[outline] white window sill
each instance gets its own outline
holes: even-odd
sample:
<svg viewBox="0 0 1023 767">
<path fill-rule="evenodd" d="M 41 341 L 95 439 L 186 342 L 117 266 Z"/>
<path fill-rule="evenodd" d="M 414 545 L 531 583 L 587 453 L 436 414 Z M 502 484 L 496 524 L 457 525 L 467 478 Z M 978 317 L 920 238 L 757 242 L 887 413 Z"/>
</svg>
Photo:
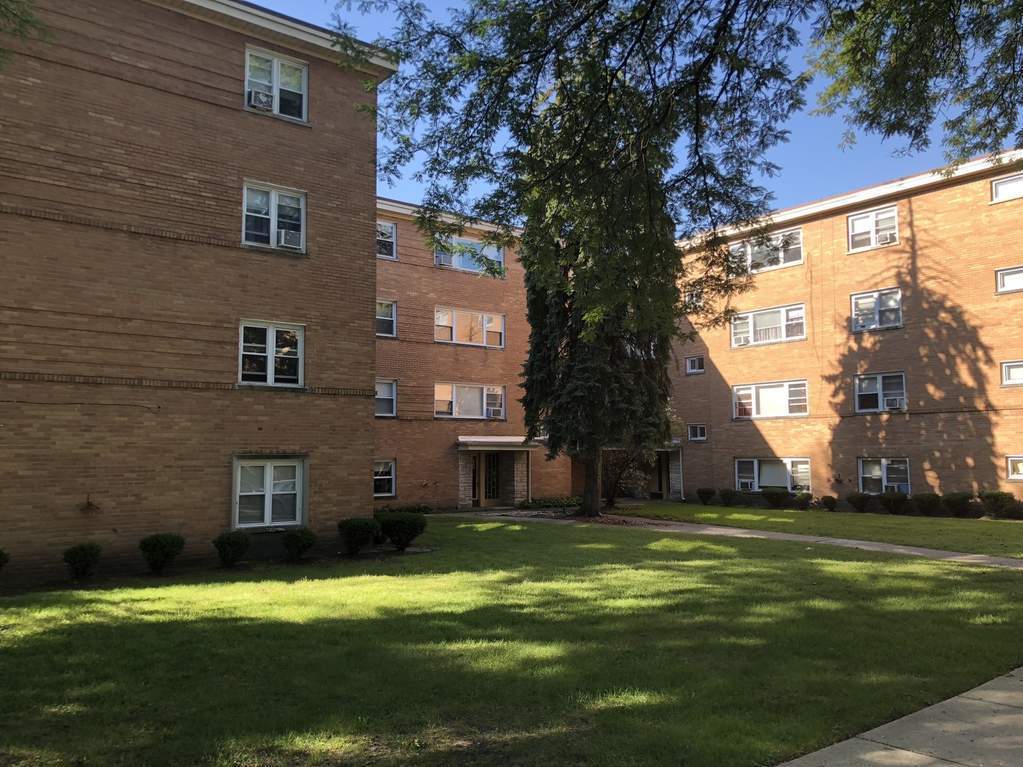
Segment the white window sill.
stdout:
<svg viewBox="0 0 1023 767">
<path fill-rule="evenodd" d="M 704 443 L 708 441 L 705 437 L 700 439 L 688 439 L 687 441 L 691 443 Z"/>
<path fill-rule="evenodd" d="M 306 119 L 302 119 L 293 117 L 268 110 L 257 109 L 246 105 L 242 109 L 249 113 L 272 118 L 277 119 L 283 122 L 303 127 L 309 128 L 313 127 L 311 122 Z"/>
<path fill-rule="evenodd" d="M 264 252 L 293 256 L 304 256 L 308 255 L 308 250 L 304 247 L 300 249 L 287 248 L 258 243 L 252 243 L 242 241 L 241 247 L 248 249 Z"/>
<path fill-rule="evenodd" d="M 297 527 L 301 527 L 303 523 L 300 520 L 295 522 L 280 522 L 268 524 L 261 523 L 257 524 L 236 524 L 233 529 L 255 532 L 266 533 L 277 532 Z"/>
<path fill-rule="evenodd" d="M 1010 197 L 1003 199 L 996 200 L 992 200 L 987 204 L 991 205 L 995 205 L 1023 200 L 1023 195 L 1019 195 L 1021 196 Z"/>
<path fill-rule="evenodd" d="M 248 389 L 269 390 L 306 391 L 307 389 L 304 384 L 278 384 L 274 383 L 244 382 L 240 381 L 236 383 L 236 387 Z"/>
<path fill-rule="evenodd" d="M 780 420 L 784 420 L 796 418 L 805 418 L 809 417 L 809 413 L 804 413 L 802 414 L 796 414 L 773 416 L 753 416 L 747 417 L 733 416 L 732 420 L 740 422 L 749 421 Z"/>
<path fill-rule="evenodd" d="M 399 260 L 397 256 L 384 256 L 377 254 L 376 257 L 379 260 L 389 261 L 396 262 Z"/>
<path fill-rule="evenodd" d="M 859 329 L 851 328 L 850 332 L 854 334 L 858 334 L 902 329 L 905 327 L 904 322 L 896 325 L 880 326 Z"/>
<path fill-rule="evenodd" d="M 910 411 L 908 409 L 892 410 L 879 409 L 873 410 L 858 410 L 854 410 L 854 415 L 879 415 L 883 414 L 894 415 L 908 415 Z"/>
<path fill-rule="evenodd" d="M 702 370 L 698 371 L 688 371 L 684 374 L 687 376 L 695 376 L 704 375 L 706 371 L 705 370 Z"/>
<path fill-rule="evenodd" d="M 373 494 L 374 499 L 392 499 L 397 498 L 396 493 L 386 494 Z"/>
<path fill-rule="evenodd" d="M 484 344 L 475 344 L 466 342 L 450 341 L 446 341 L 435 338 L 433 343 L 451 346 L 465 347 L 482 349 L 501 350 L 505 350 L 504 345 L 500 346 Z"/>
<path fill-rule="evenodd" d="M 803 265 L 806 260 L 801 260 L 797 262 L 789 263 L 780 265 L 767 267 L 755 270 L 751 269 L 748 270 L 748 274 L 752 276 L 772 272 Z"/>
<path fill-rule="evenodd" d="M 730 346 L 734 350 L 738 350 L 750 348 L 757 348 L 796 342 L 802 341 L 806 341 L 808 337 L 804 336 L 803 337 L 783 339 L 772 341 L 745 344 L 737 346 L 736 345 Z"/>
<path fill-rule="evenodd" d="M 468 269 L 449 265 L 435 263 L 436 268 L 453 271 L 466 274 L 470 274 L 489 277 L 493 275 L 487 274 L 485 270 Z M 500 268 L 505 271 L 505 266 L 501 262 Z M 497 278 L 500 279 L 504 279 L 503 275 Z"/>
<path fill-rule="evenodd" d="M 494 418 L 467 416 L 440 415 L 435 413 L 434 418 L 436 420 L 452 420 L 492 422 L 501 423 L 507 422 L 507 417 L 498 418 Z"/>
<path fill-rule="evenodd" d="M 881 250 L 887 248 L 894 247 L 900 244 L 900 241 L 879 245 L 875 245 L 854 249 L 847 249 L 847 255 L 857 254 L 877 250 Z"/>
<path fill-rule="evenodd" d="M 376 336 L 378 338 L 383 338 L 396 339 L 398 336 L 395 334 L 385 334 L 377 333 Z"/>
<path fill-rule="evenodd" d="M 375 414 L 374 418 L 383 419 L 396 419 L 398 415 L 394 414 Z"/>
<path fill-rule="evenodd" d="M 1023 288 L 1013 288 L 1015 289 L 999 290 L 995 290 L 995 295 L 1003 295 L 1023 292 Z"/>
</svg>

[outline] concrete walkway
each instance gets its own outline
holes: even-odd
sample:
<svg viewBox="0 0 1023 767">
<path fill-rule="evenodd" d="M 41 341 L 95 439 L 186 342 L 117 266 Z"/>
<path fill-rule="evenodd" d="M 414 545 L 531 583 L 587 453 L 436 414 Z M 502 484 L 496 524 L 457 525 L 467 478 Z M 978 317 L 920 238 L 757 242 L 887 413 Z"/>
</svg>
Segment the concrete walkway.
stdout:
<svg viewBox="0 0 1023 767">
<path fill-rule="evenodd" d="M 958 563 L 1005 568 L 1023 571 L 1023 559 L 956 552 L 889 543 L 851 539 L 825 537 L 715 525 L 679 522 L 604 514 L 601 519 L 625 526 L 638 527 L 679 534 L 774 540 L 826 545 L 911 556 Z M 450 516 L 489 518 L 495 517 L 525 522 L 540 522 L 562 524 L 586 524 L 586 519 L 557 519 L 510 511 L 479 511 L 454 513 Z M 1017 767 L 1023 767 L 1022 755 Z"/>
<path fill-rule="evenodd" d="M 967 692 L 822 750 L 786 763 L 780 767 L 1020 767 L 1023 763 L 1023 667 Z"/>
</svg>

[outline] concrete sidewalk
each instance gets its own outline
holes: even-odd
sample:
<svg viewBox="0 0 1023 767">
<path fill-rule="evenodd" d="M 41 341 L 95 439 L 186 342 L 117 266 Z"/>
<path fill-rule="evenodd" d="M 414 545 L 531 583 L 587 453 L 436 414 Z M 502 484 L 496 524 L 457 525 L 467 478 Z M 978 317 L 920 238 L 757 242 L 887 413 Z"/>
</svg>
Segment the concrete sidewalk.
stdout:
<svg viewBox="0 0 1023 767">
<path fill-rule="evenodd" d="M 786 763 L 780 767 L 1020 767 L 1023 763 L 1023 667 L 967 692 L 832 746 Z"/>
</svg>

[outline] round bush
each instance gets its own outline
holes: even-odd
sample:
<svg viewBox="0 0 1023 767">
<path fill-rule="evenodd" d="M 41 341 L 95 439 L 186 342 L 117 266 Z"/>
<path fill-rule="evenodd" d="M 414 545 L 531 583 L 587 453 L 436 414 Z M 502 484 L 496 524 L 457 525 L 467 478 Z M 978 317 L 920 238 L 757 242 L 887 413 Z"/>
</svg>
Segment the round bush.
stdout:
<svg viewBox="0 0 1023 767">
<path fill-rule="evenodd" d="M 68 548 L 63 555 L 63 560 L 68 566 L 72 578 L 76 580 L 83 580 L 88 578 L 94 573 L 99 561 L 102 550 L 101 545 L 94 543 L 84 543 Z"/>
<path fill-rule="evenodd" d="M 736 501 L 739 492 L 733 488 L 723 488 L 718 491 L 718 495 L 723 505 L 728 506 L 732 506 Z"/>
<path fill-rule="evenodd" d="M 1017 504 L 1017 500 L 1013 494 L 1008 492 L 994 491 L 980 492 L 980 498 L 987 516 L 997 519 L 1001 519 L 1010 518 L 1013 508 Z"/>
<path fill-rule="evenodd" d="M 761 492 L 761 496 L 771 508 L 779 509 L 783 508 L 792 503 L 793 497 L 791 493 L 787 490 L 779 488 L 764 488 Z"/>
<path fill-rule="evenodd" d="M 946 511 L 943 506 L 941 496 L 935 493 L 918 493 L 911 496 L 917 512 L 921 515 L 931 517 L 938 517 L 946 515 Z"/>
<path fill-rule="evenodd" d="M 972 493 L 968 492 L 953 492 L 942 495 L 942 504 L 951 516 L 963 518 L 978 517 L 982 515 L 983 511 L 983 507 L 973 502 L 974 497 Z"/>
<path fill-rule="evenodd" d="M 793 507 L 798 510 L 805 510 L 809 509 L 813 498 L 811 493 L 807 492 L 799 492 L 793 497 L 792 502 Z"/>
<path fill-rule="evenodd" d="M 904 515 L 908 513 L 908 497 L 906 493 L 895 491 L 887 491 L 879 497 L 879 501 L 882 507 L 887 513 L 895 515 Z"/>
<path fill-rule="evenodd" d="M 10 560 L 10 557 L 5 550 L 0 549 L 0 570 L 2 570 L 6 564 L 8 564 Z"/>
<path fill-rule="evenodd" d="M 872 499 L 872 496 L 861 492 L 853 492 L 848 495 L 846 499 L 856 512 L 862 513 L 866 511 Z"/>
<path fill-rule="evenodd" d="M 838 500 L 835 496 L 825 495 L 818 498 L 818 505 L 825 510 L 833 512 L 837 509 Z"/>
<path fill-rule="evenodd" d="M 317 541 L 317 536 L 310 529 L 303 527 L 288 529 L 283 536 L 283 544 L 285 551 L 286 560 L 290 562 L 296 562 L 302 559 L 303 555 L 309 550 L 314 547 Z"/>
<path fill-rule="evenodd" d="M 697 496 L 703 505 L 708 505 L 717 492 L 712 488 L 697 488 Z"/>
<path fill-rule="evenodd" d="M 151 571 L 155 574 L 161 573 L 181 552 L 185 545 L 185 538 L 175 533 L 158 533 L 143 538 L 138 545 Z"/>
<path fill-rule="evenodd" d="M 342 520 L 338 522 L 338 530 L 347 553 L 351 556 L 356 556 L 360 550 L 373 544 L 381 528 L 381 524 L 375 518 L 356 517 Z M 407 512 L 384 512 L 384 514 L 402 514 Z"/>
<path fill-rule="evenodd" d="M 378 515 L 379 523 L 383 532 L 391 542 L 399 551 L 404 552 L 411 543 L 426 530 L 427 522 L 425 515 L 403 512 L 391 512 Z"/>
<path fill-rule="evenodd" d="M 212 542 L 217 551 L 222 567 L 229 568 L 234 566 L 243 559 L 250 545 L 249 534 L 241 530 L 234 530 L 225 532 L 216 537 Z"/>
</svg>

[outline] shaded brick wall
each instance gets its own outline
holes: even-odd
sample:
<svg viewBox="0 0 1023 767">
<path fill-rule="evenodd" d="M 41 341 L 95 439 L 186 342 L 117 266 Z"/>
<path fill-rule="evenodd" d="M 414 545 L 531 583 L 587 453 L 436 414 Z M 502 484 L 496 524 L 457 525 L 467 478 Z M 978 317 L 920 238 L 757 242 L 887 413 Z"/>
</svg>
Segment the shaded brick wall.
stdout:
<svg viewBox="0 0 1023 767">
<path fill-rule="evenodd" d="M 62 548 L 87 539 L 103 544 L 109 557 L 137 558 L 137 538 L 156 531 L 180 531 L 189 538 L 188 556 L 213 553 L 208 540 L 231 523 L 232 456 L 242 452 L 304 454 L 309 462 L 309 524 L 329 534 L 337 518 L 371 511 L 374 261 L 375 125 L 355 108 L 367 99 L 359 75 L 342 71 L 335 62 L 135 0 L 110 0 L 100 5 L 42 1 L 38 11 L 51 32 L 49 39 L 20 44 L 0 77 L 7 106 L 0 116 L 0 241 L 4 278 L 0 283 L 0 319 L 5 325 L 0 366 L 0 459 L 10 472 L 0 491 L 6 524 L 0 546 L 12 553 L 11 573 L 58 566 Z M 305 324 L 305 391 L 252 391 L 237 387 L 239 325 L 244 318 Z M 243 180 L 248 178 L 306 191 L 308 254 L 291 255 L 240 246 Z M 243 109 L 246 43 L 293 56 L 309 63 L 309 125 L 294 124 Z M 102 511 L 91 516 L 77 511 L 87 495 Z"/>
</svg>

